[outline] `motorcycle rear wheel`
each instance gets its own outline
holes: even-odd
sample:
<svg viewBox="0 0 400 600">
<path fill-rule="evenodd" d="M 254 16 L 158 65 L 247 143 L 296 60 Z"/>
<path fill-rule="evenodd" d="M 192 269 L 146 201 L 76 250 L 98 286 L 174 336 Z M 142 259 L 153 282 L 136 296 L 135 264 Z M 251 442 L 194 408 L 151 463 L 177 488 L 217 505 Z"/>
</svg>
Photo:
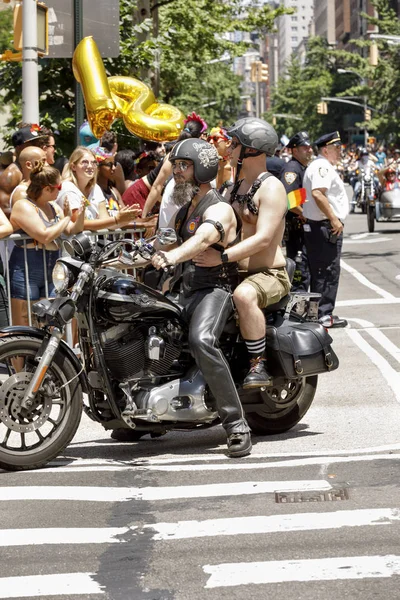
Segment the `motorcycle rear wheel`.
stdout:
<svg viewBox="0 0 400 600">
<path fill-rule="evenodd" d="M 0 340 L 0 468 L 11 471 L 36 469 L 42 467 L 62 452 L 74 436 L 79 425 L 82 412 L 82 389 L 74 367 L 66 355 L 58 352 L 49 367 L 31 409 L 19 410 L 19 403 L 23 396 L 37 366 L 34 359 L 41 345 L 41 340 L 24 336 L 14 336 Z"/>
<path fill-rule="evenodd" d="M 254 404 L 252 404 L 251 409 L 246 415 L 248 423 L 251 428 L 253 433 L 257 435 L 268 435 L 279 434 L 289 430 L 295 426 L 304 416 L 310 407 L 314 398 L 317 386 L 318 376 L 316 375 L 305 378 L 294 380 L 280 380 L 274 383 L 274 385 L 264 391 L 254 391 L 253 396 Z"/>
</svg>

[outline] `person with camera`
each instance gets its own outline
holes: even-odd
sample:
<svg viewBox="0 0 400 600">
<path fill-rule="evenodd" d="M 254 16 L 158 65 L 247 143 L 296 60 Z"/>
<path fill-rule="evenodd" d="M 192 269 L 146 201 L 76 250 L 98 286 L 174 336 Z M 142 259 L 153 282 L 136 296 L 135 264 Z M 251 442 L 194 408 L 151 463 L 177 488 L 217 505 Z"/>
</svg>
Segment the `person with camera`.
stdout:
<svg viewBox="0 0 400 600">
<path fill-rule="evenodd" d="M 306 190 L 307 200 L 303 207 L 303 214 L 306 220 L 303 226 L 304 237 L 308 258 L 311 278 L 310 291 L 322 294 L 319 306 L 319 320 L 326 328 L 347 326 L 347 321 L 333 314 L 339 282 L 340 272 L 340 258 L 342 249 L 344 221 L 349 211 L 349 203 L 343 182 L 335 167 L 341 156 L 341 139 L 338 130 L 319 137 L 315 143 L 318 149 L 318 156 L 307 168 L 304 175 L 303 185 Z"/>
</svg>

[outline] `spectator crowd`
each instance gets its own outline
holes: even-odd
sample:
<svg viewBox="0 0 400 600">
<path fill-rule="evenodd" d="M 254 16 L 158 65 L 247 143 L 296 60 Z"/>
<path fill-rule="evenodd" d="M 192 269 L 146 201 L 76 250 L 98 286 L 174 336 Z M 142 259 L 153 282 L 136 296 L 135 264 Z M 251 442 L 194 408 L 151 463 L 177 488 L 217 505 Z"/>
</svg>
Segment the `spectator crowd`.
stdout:
<svg viewBox="0 0 400 600">
<path fill-rule="evenodd" d="M 187 117 L 179 141 L 166 143 L 144 142 L 136 153 L 128 147 L 119 148 L 117 136 L 113 131 L 106 132 L 99 141 L 94 137 L 87 122 L 82 124 L 79 134 L 80 143 L 68 158 L 57 154 L 57 133 L 45 127 L 22 122 L 12 137 L 12 148 L 0 154 L 0 235 L 1 241 L 0 280 L 0 327 L 10 323 L 7 297 L 11 299 L 12 324 L 17 325 L 28 324 L 28 302 L 54 295 L 51 273 L 61 249 L 62 239 L 84 230 L 95 232 L 130 227 L 143 229 L 149 237 L 157 226 L 166 226 L 171 223 L 178 209 L 174 202 L 174 182 L 172 164 L 167 157 L 177 142 L 192 138 L 205 139 L 216 148 L 219 156 L 218 174 L 211 185 L 222 193 L 235 181 L 235 168 L 231 166 L 232 138 L 220 124 L 210 128 L 200 116 L 193 113 Z M 282 181 L 288 196 L 288 209 L 284 241 L 287 257 L 295 259 L 299 273 L 292 288 L 321 292 L 320 317 L 327 326 L 345 326 L 346 322 L 333 314 L 340 272 L 340 258 L 344 220 L 354 207 L 360 184 L 357 173 L 368 165 L 372 169 L 378 185 L 385 190 L 399 188 L 400 150 L 375 144 L 367 147 L 343 146 L 338 132 L 327 133 L 312 144 L 307 132 L 297 132 L 284 146 L 279 145 L 274 155 L 266 158 L 266 170 Z M 354 190 L 353 200 L 348 204 L 343 182 L 350 183 Z M 290 204 L 292 194 L 304 196 L 303 201 Z M 14 233 L 23 234 L 20 238 L 8 239 Z M 330 272 L 330 282 L 324 275 Z M 313 151 L 313 146 L 317 148 L 317 157 Z"/>
</svg>

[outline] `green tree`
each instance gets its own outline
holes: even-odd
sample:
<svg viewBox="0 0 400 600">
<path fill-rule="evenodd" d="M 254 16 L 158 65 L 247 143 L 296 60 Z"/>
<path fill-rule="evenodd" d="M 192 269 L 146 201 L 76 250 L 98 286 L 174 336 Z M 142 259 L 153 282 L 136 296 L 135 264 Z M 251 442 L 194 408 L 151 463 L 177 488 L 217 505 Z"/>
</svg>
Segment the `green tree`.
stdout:
<svg viewBox="0 0 400 600">
<path fill-rule="evenodd" d="M 120 54 L 118 58 L 104 60 L 108 75 L 123 75 L 136 77 L 150 84 L 150 75 L 143 78 L 142 72 L 148 73 L 153 68 L 156 56 L 160 56 L 160 99 L 175 105 L 185 112 L 196 110 L 212 125 L 221 119 L 228 122 L 236 118 L 240 107 L 240 79 L 232 73 L 229 61 L 211 62 L 229 55 L 230 60 L 251 48 L 251 44 L 230 41 L 226 35 L 234 31 L 272 30 L 276 16 L 294 10 L 281 8 L 273 9 L 268 4 L 258 8 L 256 0 L 252 1 L 244 15 L 241 0 L 173 0 L 166 3 L 160 0 L 158 37 L 154 37 L 150 20 L 135 26 L 133 18 L 136 4 L 133 0 L 120 0 Z M 41 122 L 61 132 L 59 144 L 67 154 L 73 146 L 74 110 L 74 82 L 70 60 L 44 58 L 39 60 L 41 69 L 39 78 Z M 5 100 L 11 107 L 13 116 L 7 128 L 10 133 L 21 118 L 21 102 L 22 88 L 20 63 L 9 63 L 0 65 L 0 75 L 5 93 Z M 113 127 L 122 135 L 128 135 L 128 143 L 133 139 L 120 122 L 116 122 Z M 139 34 L 147 32 L 146 40 L 139 43 Z"/>
<path fill-rule="evenodd" d="M 330 96 L 334 79 L 335 68 L 331 53 L 325 39 L 320 37 L 313 37 L 308 40 L 305 64 L 301 65 L 299 58 L 293 54 L 288 65 L 285 75 L 280 78 L 273 92 L 272 101 L 272 110 L 266 114 L 267 120 L 274 120 L 274 113 L 293 115 L 298 118 L 277 118 L 276 123 L 280 135 L 284 133 L 289 137 L 301 129 L 307 130 L 312 138 L 318 137 L 322 132 L 336 128 L 332 123 L 335 118 L 330 107 L 328 116 L 317 114 L 317 103 L 320 102 L 321 97 Z"/>
<path fill-rule="evenodd" d="M 308 42 L 307 55 L 305 64 L 301 65 L 296 57 L 292 57 L 284 77 L 280 79 L 273 93 L 273 107 L 266 117 L 271 119 L 274 113 L 293 113 L 301 117 L 301 121 L 290 119 L 278 119 L 277 124 L 279 132 L 289 135 L 301 128 L 308 129 L 313 138 L 327 131 L 338 129 L 345 134 L 350 126 L 367 127 L 369 132 L 388 142 L 400 141 L 400 72 L 399 68 L 400 46 L 390 44 L 386 41 L 378 41 L 380 53 L 378 65 L 374 67 L 369 64 L 368 56 L 371 39 L 351 39 L 352 51 L 336 50 L 328 47 L 326 41 L 319 38 L 310 38 Z M 400 35 L 400 22 L 395 12 L 391 8 L 388 0 L 371 0 L 379 15 L 375 17 L 364 15 L 368 21 L 376 26 L 380 34 L 389 35 Z M 328 115 L 319 115 L 316 110 L 317 104 L 324 96 L 331 97 L 355 96 L 354 101 L 363 105 L 365 97 L 368 105 L 373 108 L 371 121 L 364 122 L 363 108 L 334 102 L 328 103 Z M 337 73 L 339 68 L 354 72 L 342 75 Z"/>
<path fill-rule="evenodd" d="M 0 10 L 0 54 L 4 53 L 7 50 L 11 50 L 11 45 L 13 25 L 13 13 L 11 9 L 7 8 L 6 10 Z"/>
</svg>

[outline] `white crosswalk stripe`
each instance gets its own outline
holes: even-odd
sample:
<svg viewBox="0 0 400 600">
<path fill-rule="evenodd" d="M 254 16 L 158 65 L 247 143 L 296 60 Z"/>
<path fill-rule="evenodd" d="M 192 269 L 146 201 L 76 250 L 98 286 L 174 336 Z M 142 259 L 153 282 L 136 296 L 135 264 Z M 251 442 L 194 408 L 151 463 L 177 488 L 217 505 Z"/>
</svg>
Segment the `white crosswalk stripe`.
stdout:
<svg viewBox="0 0 400 600">
<path fill-rule="evenodd" d="M 307 481 L 274 481 L 270 482 L 256 481 L 222 484 L 214 484 L 152 488 L 128 488 L 68 486 L 42 486 L 8 487 L 0 488 L 0 501 L 53 500 L 87 501 L 94 502 L 115 502 L 133 500 L 143 500 L 150 501 L 193 498 L 220 497 L 269 493 L 274 493 L 278 491 L 322 491 L 332 489 L 330 484 L 324 480 L 309 480 Z"/>
<path fill-rule="evenodd" d="M 19 577 L 0 578 L 0 599 L 17 598 L 33 598 L 47 596 L 80 595 L 100 594 L 104 593 L 99 584 L 94 580 L 95 574 L 89 573 L 69 573 L 65 574 L 58 574 L 27 576 Z"/>
<path fill-rule="evenodd" d="M 400 575 L 400 556 L 366 556 L 286 561 L 275 561 L 248 563 L 236 563 L 216 565 L 207 565 L 203 567 L 204 572 L 211 575 L 205 587 L 209 588 L 220 587 L 229 587 L 250 584 L 266 584 L 270 583 L 323 581 L 343 579 L 354 579 L 388 577 L 395 575 Z"/>
</svg>

